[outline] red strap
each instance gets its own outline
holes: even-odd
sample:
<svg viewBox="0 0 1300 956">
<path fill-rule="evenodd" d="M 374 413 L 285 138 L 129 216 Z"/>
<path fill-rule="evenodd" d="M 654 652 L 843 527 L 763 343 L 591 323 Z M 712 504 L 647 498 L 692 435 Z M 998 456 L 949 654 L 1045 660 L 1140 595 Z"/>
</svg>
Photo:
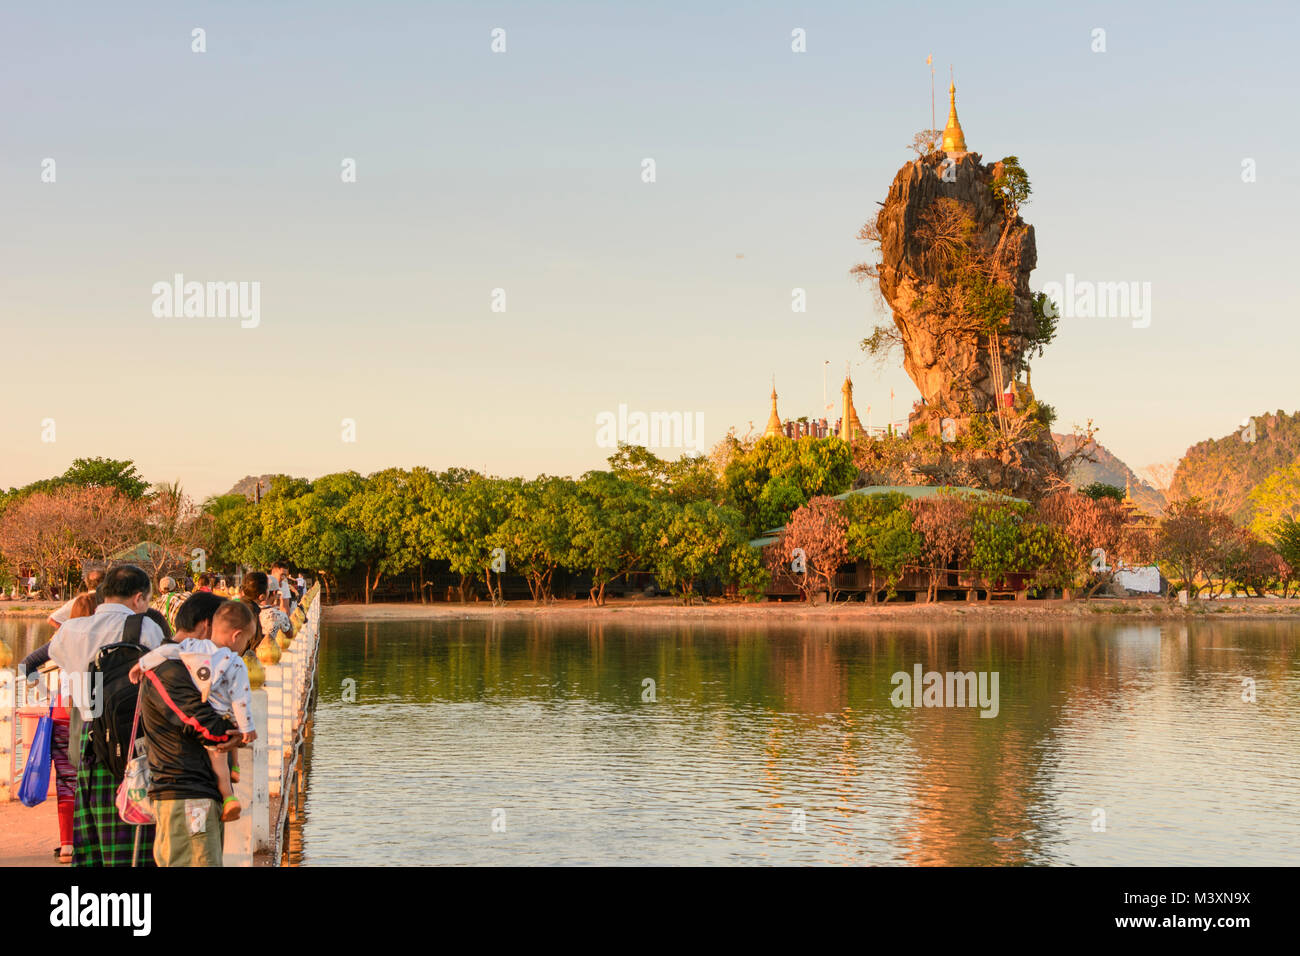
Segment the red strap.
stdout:
<svg viewBox="0 0 1300 956">
<path fill-rule="evenodd" d="M 193 728 L 202 736 L 213 743 L 226 743 L 230 738 L 230 734 L 215 735 L 208 731 L 199 721 L 183 712 L 174 702 L 164 689 L 154 670 L 144 672 L 155 687 L 165 704 L 187 725 Z"/>
<path fill-rule="evenodd" d="M 137 705 L 135 709 L 131 734 L 127 752 L 127 762 L 134 758 L 135 754 L 134 745 L 137 733 L 143 696 L 144 685 L 142 680 L 137 698 Z"/>
</svg>

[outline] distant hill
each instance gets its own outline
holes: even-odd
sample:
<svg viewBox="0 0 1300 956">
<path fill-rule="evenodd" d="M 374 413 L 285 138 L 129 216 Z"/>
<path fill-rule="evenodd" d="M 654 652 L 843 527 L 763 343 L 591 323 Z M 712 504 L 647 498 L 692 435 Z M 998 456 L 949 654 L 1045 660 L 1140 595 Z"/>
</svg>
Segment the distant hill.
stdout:
<svg viewBox="0 0 1300 956">
<path fill-rule="evenodd" d="M 269 489 L 273 475 L 263 475 L 261 476 L 246 476 L 235 484 L 225 495 L 237 494 L 252 499 L 256 488 L 260 483 L 263 496 Z"/>
<path fill-rule="evenodd" d="M 1097 482 L 1110 485 L 1122 489 L 1129 488 L 1133 499 L 1139 510 L 1154 516 L 1162 515 L 1167 501 L 1163 493 L 1138 476 L 1132 469 L 1102 446 L 1094 441 L 1088 454 L 1097 460 L 1093 462 L 1080 460 L 1075 463 L 1068 477 L 1071 486 L 1076 489 Z M 1076 446 L 1075 436 L 1052 433 L 1059 452 L 1063 457 L 1073 452 Z"/>
<path fill-rule="evenodd" d="M 1275 471 L 1285 467 L 1300 456 L 1300 411 L 1289 415 L 1280 411 L 1253 416 L 1254 440 L 1249 442 L 1241 429 L 1221 438 L 1204 440 L 1191 447 L 1179 463 L 1170 486 L 1171 498 L 1197 497 L 1216 509 L 1225 511 L 1241 524 L 1248 524 L 1254 516 L 1249 497 L 1250 491 Z"/>
</svg>

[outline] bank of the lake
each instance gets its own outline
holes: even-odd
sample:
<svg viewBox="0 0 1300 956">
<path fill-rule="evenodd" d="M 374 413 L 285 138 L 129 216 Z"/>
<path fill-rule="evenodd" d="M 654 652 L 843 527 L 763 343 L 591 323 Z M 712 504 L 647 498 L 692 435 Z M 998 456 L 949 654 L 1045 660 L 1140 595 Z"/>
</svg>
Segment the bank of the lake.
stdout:
<svg viewBox="0 0 1300 956">
<path fill-rule="evenodd" d="M 1195 601 L 1186 609 L 1166 599 L 1118 599 L 1013 601 L 863 604 L 859 602 L 821 605 L 793 602 L 723 603 L 684 605 L 669 598 L 612 600 L 602 608 L 583 601 L 562 601 L 547 605 L 515 601 L 496 608 L 489 603 L 389 603 L 332 605 L 323 609 L 326 622 L 441 621 L 493 619 L 502 620 L 539 620 L 558 624 L 608 620 L 628 624 L 685 621 L 725 624 L 731 622 L 766 626 L 809 623 L 909 623 L 1001 621 L 1103 620 L 1113 618 L 1172 622 L 1220 618 L 1236 620 L 1300 620 L 1300 599 L 1261 598 Z"/>
</svg>

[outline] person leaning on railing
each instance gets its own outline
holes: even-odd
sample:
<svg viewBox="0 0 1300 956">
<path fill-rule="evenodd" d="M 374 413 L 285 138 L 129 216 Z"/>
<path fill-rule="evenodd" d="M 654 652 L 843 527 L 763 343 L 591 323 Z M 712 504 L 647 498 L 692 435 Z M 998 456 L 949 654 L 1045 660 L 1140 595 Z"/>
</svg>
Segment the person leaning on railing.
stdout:
<svg viewBox="0 0 1300 956">
<path fill-rule="evenodd" d="M 260 627 L 258 642 L 265 639 L 274 640 L 280 632 L 292 634 L 292 627 L 289 617 L 280 607 L 278 594 L 268 594 L 268 577 L 265 572 L 253 571 L 245 575 L 241 589 L 240 600 L 255 608 L 258 614 Z"/>
</svg>

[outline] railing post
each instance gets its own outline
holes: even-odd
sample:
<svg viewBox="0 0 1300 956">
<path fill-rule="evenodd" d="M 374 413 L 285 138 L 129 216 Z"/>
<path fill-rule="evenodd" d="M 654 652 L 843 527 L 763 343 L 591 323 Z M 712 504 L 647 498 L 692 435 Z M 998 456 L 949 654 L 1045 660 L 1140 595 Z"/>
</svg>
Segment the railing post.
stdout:
<svg viewBox="0 0 1300 956">
<path fill-rule="evenodd" d="M 8 669 L 0 670 L 0 801 L 8 801 L 15 798 L 15 765 L 18 731 L 16 680 L 15 671 Z"/>
<path fill-rule="evenodd" d="M 296 655 L 292 646 L 282 651 L 280 666 L 282 670 L 281 695 L 281 749 L 279 755 L 281 763 L 292 751 L 294 740 L 293 733 L 295 725 L 295 708 L 293 692 L 295 684 Z"/>
<path fill-rule="evenodd" d="M 266 774 L 269 797 L 279 797 L 281 792 L 281 781 L 283 761 L 283 722 L 282 718 L 283 698 L 282 682 L 283 678 L 283 669 L 281 664 L 264 664 L 265 676 L 264 688 L 266 693 L 268 712 L 266 722 L 267 739 L 265 757 Z"/>
<path fill-rule="evenodd" d="M 251 765 L 252 787 L 251 803 L 249 810 L 251 817 L 251 840 L 253 853 L 268 847 L 270 833 L 269 810 L 269 789 L 267 755 L 268 745 L 267 736 L 269 724 L 268 717 L 268 698 L 265 689 L 259 689 L 253 693 L 252 710 L 252 719 L 259 736 L 253 741 Z"/>
</svg>

